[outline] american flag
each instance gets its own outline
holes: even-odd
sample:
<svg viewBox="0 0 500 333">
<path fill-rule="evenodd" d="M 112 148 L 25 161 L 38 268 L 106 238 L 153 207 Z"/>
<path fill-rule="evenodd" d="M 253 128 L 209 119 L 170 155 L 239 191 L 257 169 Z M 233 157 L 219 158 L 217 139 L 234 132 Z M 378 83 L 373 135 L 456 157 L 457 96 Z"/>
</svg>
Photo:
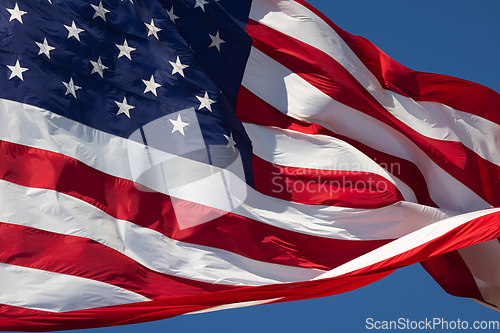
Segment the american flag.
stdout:
<svg viewBox="0 0 500 333">
<path fill-rule="evenodd" d="M 391 59 L 371 43 L 343 31 L 302 0 L 64 1 L 55 0 L 3 1 L 0 10 L 0 141 L 0 206 L 0 328 L 4 330 L 51 330 L 117 325 L 165 318 L 182 314 L 331 295 L 355 289 L 386 276 L 399 267 L 418 262 L 452 295 L 474 298 L 494 308 L 500 305 L 495 278 L 499 248 L 498 187 L 500 158 L 497 143 L 499 94 L 485 87 L 453 78 L 411 71 Z"/>
</svg>

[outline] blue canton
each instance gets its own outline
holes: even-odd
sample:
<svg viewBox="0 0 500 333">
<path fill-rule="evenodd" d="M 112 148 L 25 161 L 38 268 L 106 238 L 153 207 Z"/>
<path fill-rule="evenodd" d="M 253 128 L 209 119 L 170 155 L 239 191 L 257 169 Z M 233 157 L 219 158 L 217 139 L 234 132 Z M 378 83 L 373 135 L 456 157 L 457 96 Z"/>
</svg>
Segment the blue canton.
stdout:
<svg viewBox="0 0 500 333">
<path fill-rule="evenodd" d="M 20 0 L 2 0 L 0 4 L 0 97 L 36 106 L 108 133 L 126 138 L 143 126 L 157 119 L 182 110 L 193 108 L 206 146 L 235 144 L 243 159 L 246 181 L 252 186 L 251 165 L 251 143 L 235 113 L 237 95 L 252 41 L 244 30 L 251 2 L 246 0 L 89 0 L 42 0 L 38 1 Z M 178 135 L 185 125 L 180 118 L 172 121 Z"/>
</svg>

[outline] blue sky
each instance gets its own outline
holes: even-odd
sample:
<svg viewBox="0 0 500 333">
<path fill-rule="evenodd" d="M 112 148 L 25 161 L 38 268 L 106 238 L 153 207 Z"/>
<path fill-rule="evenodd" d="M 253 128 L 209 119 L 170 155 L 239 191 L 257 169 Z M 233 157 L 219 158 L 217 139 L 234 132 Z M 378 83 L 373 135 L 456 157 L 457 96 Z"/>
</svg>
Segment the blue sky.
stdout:
<svg viewBox="0 0 500 333">
<path fill-rule="evenodd" d="M 467 1 L 463 0 L 438 0 L 400 1 L 392 0 L 309 0 L 311 4 L 323 12 L 339 26 L 350 33 L 366 37 L 390 56 L 404 65 L 415 70 L 445 74 L 480 83 L 500 92 L 500 21 L 498 17 L 500 10 L 500 0 Z M 128 332 L 215 332 L 219 333 L 232 332 L 301 332 L 319 330 L 326 332 L 359 332 L 368 331 L 365 326 L 367 317 L 376 320 L 397 320 L 401 318 L 419 321 L 427 319 L 440 318 L 449 321 L 468 320 L 470 325 L 475 320 L 500 320 L 500 313 L 489 309 L 470 300 L 447 295 L 426 273 L 418 264 L 403 269 L 371 285 L 345 294 L 319 299 L 222 311 L 204 314 L 182 316 L 155 322 L 113 328 L 93 329 L 85 332 L 117 333 Z"/>
</svg>

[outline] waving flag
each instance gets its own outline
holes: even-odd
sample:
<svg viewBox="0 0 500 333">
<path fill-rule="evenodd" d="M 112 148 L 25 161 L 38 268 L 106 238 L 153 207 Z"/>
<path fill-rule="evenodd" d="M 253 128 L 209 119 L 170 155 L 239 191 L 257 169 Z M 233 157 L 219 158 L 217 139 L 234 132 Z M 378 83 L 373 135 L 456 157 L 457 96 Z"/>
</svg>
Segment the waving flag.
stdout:
<svg viewBox="0 0 500 333">
<path fill-rule="evenodd" d="M 498 116 L 499 94 L 483 86 L 453 78 L 411 71 L 394 61 L 367 40 L 346 33 L 302 0 L 143 0 L 117 1 L 1 0 L 0 23 L 0 328 L 4 330 L 57 330 L 127 324 L 184 314 L 331 295 L 355 289 L 380 279 L 400 267 L 419 262 L 449 294 L 473 298 L 493 308 L 500 307 L 500 290 L 495 279 L 500 249 L 499 181 Z"/>
</svg>

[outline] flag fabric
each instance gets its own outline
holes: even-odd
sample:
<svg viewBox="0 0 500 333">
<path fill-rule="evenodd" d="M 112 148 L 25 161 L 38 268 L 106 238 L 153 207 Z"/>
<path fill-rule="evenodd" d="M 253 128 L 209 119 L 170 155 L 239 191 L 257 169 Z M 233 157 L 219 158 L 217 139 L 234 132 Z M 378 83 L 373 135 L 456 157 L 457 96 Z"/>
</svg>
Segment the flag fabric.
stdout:
<svg viewBox="0 0 500 333">
<path fill-rule="evenodd" d="M 70 0 L 1 0 L 0 13 L 0 330 L 44 331 L 122 325 L 192 313 L 334 295 L 367 285 L 406 265 L 420 262 L 436 281 L 451 295 L 473 298 L 492 308 L 500 308 L 500 290 L 495 277 L 500 265 L 500 203 L 498 134 L 500 95 L 486 87 L 450 77 L 412 71 L 391 59 L 367 40 L 346 33 L 303 0 Z"/>
</svg>

